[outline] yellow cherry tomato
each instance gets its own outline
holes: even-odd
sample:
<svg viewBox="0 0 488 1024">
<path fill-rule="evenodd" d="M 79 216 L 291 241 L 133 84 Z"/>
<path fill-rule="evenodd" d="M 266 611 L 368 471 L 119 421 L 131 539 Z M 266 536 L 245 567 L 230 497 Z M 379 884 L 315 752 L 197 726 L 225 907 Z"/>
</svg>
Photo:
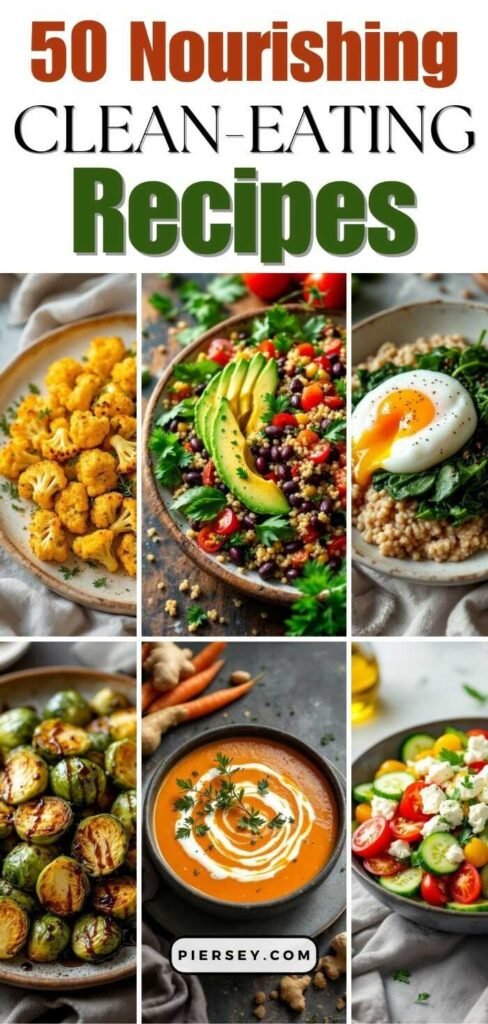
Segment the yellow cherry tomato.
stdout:
<svg viewBox="0 0 488 1024">
<path fill-rule="evenodd" d="M 355 812 L 355 818 L 359 825 L 371 818 L 372 814 L 372 809 L 370 804 L 366 803 L 362 803 L 357 806 Z"/>
<path fill-rule="evenodd" d="M 462 743 L 460 739 L 457 735 L 450 733 L 446 733 L 438 738 L 433 747 L 434 754 L 437 755 L 444 749 L 455 752 L 462 749 Z"/>
<path fill-rule="evenodd" d="M 464 853 L 466 861 L 476 868 L 483 868 L 488 862 L 488 846 L 484 841 L 474 836 L 466 845 L 464 848 Z"/>
<path fill-rule="evenodd" d="M 427 757 L 433 757 L 434 755 L 434 750 L 433 748 L 429 748 L 422 751 L 415 755 L 414 759 L 415 761 L 420 760 Z"/>
<path fill-rule="evenodd" d="M 384 761 L 379 767 L 375 775 L 376 778 L 388 773 L 392 772 L 403 771 L 407 770 L 406 764 L 394 759 L 390 759 Z"/>
</svg>

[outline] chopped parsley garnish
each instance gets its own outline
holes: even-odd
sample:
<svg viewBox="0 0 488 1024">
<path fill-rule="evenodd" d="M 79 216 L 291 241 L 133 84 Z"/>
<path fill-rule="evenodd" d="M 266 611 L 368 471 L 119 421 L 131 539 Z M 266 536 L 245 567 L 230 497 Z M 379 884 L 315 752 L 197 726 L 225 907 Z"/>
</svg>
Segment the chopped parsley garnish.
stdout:
<svg viewBox="0 0 488 1024">
<path fill-rule="evenodd" d="M 181 472 L 184 467 L 188 466 L 192 458 L 191 454 L 184 449 L 176 435 L 170 432 L 165 432 L 162 427 L 155 426 L 149 440 L 149 447 L 155 453 L 156 459 L 154 472 L 157 480 L 165 486 L 171 487 L 181 482 Z"/>
<path fill-rule="evenodd" d="M 208 622 L 208 614 L 200 605 L 196 604 L 188 608 L 187 617 L 188 624 L 198 628 Z"/>
<path fill-rule="evenodd" d="M 279 540 L 287 540 L 293 536 L 293 530 L 287 517 L 280 515 L 268 517 L 263 523 L 256 524 L 255 529 L 258 539 L 263 545 L 268 546 Z"/>
<path fill-rule="evenodd" d="M 217 373 L 221 372 L 221 368 L 219 364 L 213 360 L 207 358 L 193 362 L 188 362 L 177 364 L 174 369 L 173 374 L 176 380 L 197 385 L 204 382 L 212 377 Z"/>
<path fill-rule="evenodd" d="M 156 426 L 164 427 L 168 423 L 174 420 L 193 420 L 195 411 L 196 398 L 185 398 L 180 402 L 172 406 L 160 414 L 156 421 Z"/>
<path fill-rule="evenodd" d="M 106 588 L 107 584 L 107 577 L 99 577 L 93 581 L 93 586 L 98 589 L 101 589 Z"/>
<path fill-rule="evenodd" d="M 393 973 L 393 980 L 407 984 L 411 983 L 410 982 L 411 972 L 405 969 L 399 969 Z"/>
<path fill-rule="evenodd" d="M 38 396 L 41 392 L 40 393 L 40 388 L 34 383 L 30 382 L 28 385 L 28 389 L 30 393 L 30 394 Z"/>
<path fill-rule="evenodd" d="M 58 570 L 66 581 L 68 581 L 77 576 L 82 572 L 81 568 L 78 566 L 72 568 L 65 566 L 60 566 Z"/>
<path fill-rule="evenodd" d="M 430 993 L 423 992 L 418 994 L 415 1003 L 419 1004 L 423 1004 L 429 1000 L 430 998 Z"/>
<path fill-rule="evenodd" d="M 288 636 L 344 636 L 346 631 L 346 569 L 345 564 L 336 572 L 332 571 L 329 566 L 310 562 L 305 565 L 302 576 L 294 583 L 302 594 L 292 606 L 292 614 L 285 624 Z"/>
<path fill-rule="evenodd" d="M 290 400 L 288 395 L 279 395 L 267 394 L 263 397 L 267 407 L 262 416 L 263 423 L 271 423 L 274 416 L 280 413 L 288 411 L 290 408 Z"/>
<path fill-rule="evenodd" d="M 212 521 L 217 515 L 226 505 L 226 497 L 220 489 L 208 486 L 196 486 L 187 490 L 172 503 L 172 509 L 180 511 L 187 517 L 200 522 Z"/>
</svg>

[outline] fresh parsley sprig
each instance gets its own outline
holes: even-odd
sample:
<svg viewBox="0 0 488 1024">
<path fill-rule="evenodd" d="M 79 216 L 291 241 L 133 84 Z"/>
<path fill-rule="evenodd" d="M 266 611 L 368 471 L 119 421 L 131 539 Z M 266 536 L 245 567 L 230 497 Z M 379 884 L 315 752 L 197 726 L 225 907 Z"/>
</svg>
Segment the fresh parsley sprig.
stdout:
<svg viewBox="0 0 488 1024">
<path fill-rule="evenodd" d="M 308 563 L 305 567 L 302 575 L 295 584 L 302 594 L 292 606 L 292 614 L 285 623 L 288 636 L 344 636 L 346 631 L 346 568 L 344 564 L 337 572 L 333 572 L 328 565 L 322 565 L 315 563 Z"/>
</svg>

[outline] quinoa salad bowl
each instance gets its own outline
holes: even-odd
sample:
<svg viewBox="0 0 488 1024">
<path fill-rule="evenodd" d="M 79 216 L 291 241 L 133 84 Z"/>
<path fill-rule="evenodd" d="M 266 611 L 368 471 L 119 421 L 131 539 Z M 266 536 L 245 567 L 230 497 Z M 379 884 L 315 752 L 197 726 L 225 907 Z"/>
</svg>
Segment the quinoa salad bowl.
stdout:
<svg viewBox="0 0 488 1024">
<path fill-rule="evenodd" d="M 346 541 L 346 368 L 344 319 L 288 303 L 229 318 L 186 347 L 168 367 L 155 390 L 145 416 L 144 437 L 145 474 L 153 509 L 188 556 L 204 570 L 249 595 L 287 606 L 297 598 L 296 585 L 307 563 L 328 564 L 333 575 L 343 569 Z"/>
<path fill-rule="evenodd" d="M 425 584 L 463 585 L 488 579 L 488 346 L 485 333 L 488 328 L 488 306 L 471 302 L 435 300 L 391 308 L 354 325 L 352 336 L 352 538 L 353 558 L 361 564 L 393 576 Z"/>
</svg>

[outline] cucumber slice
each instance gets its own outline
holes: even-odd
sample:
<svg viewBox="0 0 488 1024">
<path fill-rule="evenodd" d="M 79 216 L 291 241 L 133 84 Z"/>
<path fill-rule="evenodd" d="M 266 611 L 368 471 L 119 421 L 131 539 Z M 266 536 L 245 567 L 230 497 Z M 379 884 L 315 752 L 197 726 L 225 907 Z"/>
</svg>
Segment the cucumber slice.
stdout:
<svg viewBox="0 0 488 1024">
<path fill-rule="evenodd" d="M 400 896 L 409 897 L 413 896 L 418 892 L 422 879 L 423 872 L 420 867 L 413 867 L 405 870 L 394 876 L 380 877 L 379 882 L 382 887 L 388 891 Z"/>
<path fill-rule="evenodd" d="M 402 744 L 400 754 L 401 760 L 405 762 L 415 760 L 418 754 L 424 751 L 432 748 L 435 742 L 435 738 L 429 734 L 423 733 L 416 733 L 408 737 Z"/>
<path fill-rule="evenodd" d="M 488 864 L 482 868 L 480 872 L 482 887 L 482 893 L 484 897 L 488 898 Z"/>
<path fill-rule="evenodd" d="M 447 902 L 447 909 L 463 912 L 488 912 L 488 901 L 483 901 L 479 900 L 469 904 L 465 904 L 457 902 Z"/>
<path fill-rule="evenodd" d="M 454 863 L 447 859 L 446 854 L 447 850 L 453 845 L 458 846 L 462 853 L 462 849 L 452 834 L 444 832 L 437 832 L 428 836 L 423 840 L 418 849 L 419 856 L 424 867 L 430 872 L 441 875 L 454 873 L 458 868 L 460 864 Z"/>
<path fill-rule="evenodd" d="M 358 785 L 353 788 L 353 795 L 354 799 L 357 803 L 361 803 L 366 802 L 370 803 L 374 794 L 373 787 L 373 782 Z"/>
<path fill-rule="evenodd" d="M 405 772 L 399 771 L 384 774 L 376 779 L 373 784 L 373 790 L 376 795 L 393 800 L 397 801 L 401 799 L 403 793 L 407 786 L 416 781 L 416 777 L 411 772 Z"/>
</svg>

